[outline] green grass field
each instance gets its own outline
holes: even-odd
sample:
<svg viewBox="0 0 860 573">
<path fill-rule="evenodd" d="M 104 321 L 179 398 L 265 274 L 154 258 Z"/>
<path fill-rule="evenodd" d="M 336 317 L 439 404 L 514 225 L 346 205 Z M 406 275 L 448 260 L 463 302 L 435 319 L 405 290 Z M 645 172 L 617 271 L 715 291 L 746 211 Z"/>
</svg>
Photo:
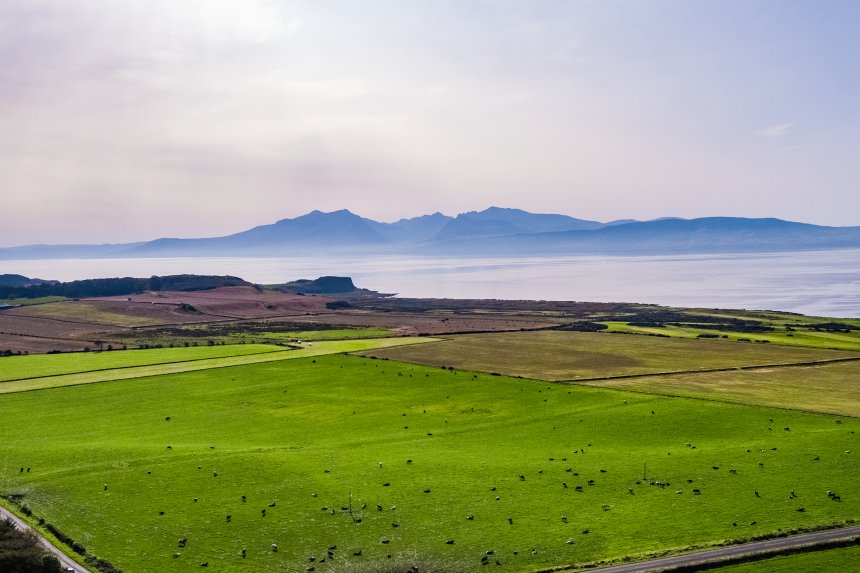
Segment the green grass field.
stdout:
<svg viewBox="0 0 860 573">
<path fill-rule="evenodd" d="M 284 350 L 280 347 L 268 345 L 226 345 L 222 346 L 115 351 L 103 352 L 84 352 L 46 355 L 15 356 L 3 358 L 0 364 L 0 382 L 12 380 L 91 371 L 197 360 L 203 359 L 254 354 Z"/>
<path fill-rule="evenodd" d="M 222 356 L 211 358 L 200 357 L 183 361 L 159 362 L 135 366 L 122 363 L 133 363 L 135 356 L 116 359 L 117 366 L 110 366 L 110 359 L 103 362 L 106 368 L 67 374 L 54 373 L 38 377 L 18 379 L 0 383 L 0 394 L 127 379 L 229 367 L 238 365 L 278 361 L 402 345 L 430 343 L 436 340 L 431 338 L 379 338 L 363 340 L 325 341 L 305 345 L 299 349 L 283 350 L 278 347 L 260 346 L 260 352 L 243 354 L 241 350 L 250 347 L 244 345 L 217 347 L 226 350 Z M 190 355 L 195 355 L 194 349 L 162 349 L 149 351 L 125 351 L 130 353 L 150 352 L 149 356 L 155 360 L 176 356 L 171 350 L 191 350 Z M 31 360 L 38 366 L 42 355 L 15 357 L 16 372 L 29 372 L 27 365 Z M 62 355 L 67 358 L 80 355 Z M 108 354 L 123 354 L 119 351 Z"/>
<path fill-rule="evenodd" d="M 717 541 L 853 519 L 860 514 L 857 466 L 859 420 L 775 409 L 553 384 L 349 356 L 334 355 L 0 395 L 0 493 L 22 495 L 21 503 L 102 558 L 127 571 L 196 571 L 204 561 L 215 571 L 344 571 L 356 564 L 406 560 L 406 554 L 451 564 L 452 570 L 480 571 L 485 556 L 493 569 L 520 572 Z M 838 503 L 827 496 L 828 489 L 842 495 Z"/>
<path fill-rule="evenodd" d="M 805 329 L 790 331 L 786 330 L 784 326 L 768 332 L 743 333 L 728 331 L 720 331 L 668 325 L 661 327 L 651 327 L 635 326 L 619 322 L 608 322 L 608 332 L 657 335 L 678 338 L 695 338 L 703 334 L 718 334 L 734 341 L 748 340 L 754 342 L 764 341 L 780 345 L 855 351 L 860 350 L 860 331 L 853 331 L 848 333 L 817 331 Z"/>
<path fill-rule="evenodd" d="M 616 334 L 548 331 L 451 336 L 440 342 L 432 345 L 374 351 L 373 355 L 422 364 L 443 366 L 548 380 L 585 379 L 590 378 L 759 365 L 795 363 L 860 356 L 856 353 L 816 349 L 740 343 L 724 340 L 692 340 L 680 338 L 662 338 Z"/>
<path fill-rule="evenodd" d="M 860 571 L 860 545 L 846 548 L 838 548 L 799 554 L 780 556 L 754 562 L 723 567 L 711 570 L 717 573 L 855 573 Z"/>
<path fill-rule="evenodd" d="M 691 374 L 608 380 L 590 383 L 604 387 L 667 395 L 692 397 L 815 411 L 860 417 L 860 361 L 798 367 L 782 367 L 724 372 L 696 373 Z"/>
</svg>

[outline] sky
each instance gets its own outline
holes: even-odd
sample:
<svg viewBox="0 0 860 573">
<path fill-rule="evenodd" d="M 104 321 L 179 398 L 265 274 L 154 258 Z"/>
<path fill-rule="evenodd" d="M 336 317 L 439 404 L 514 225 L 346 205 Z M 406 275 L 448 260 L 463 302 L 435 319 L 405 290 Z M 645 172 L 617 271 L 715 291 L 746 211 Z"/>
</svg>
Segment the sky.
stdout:
<svg viewBox="0 0 860 573">
<path fill-rule="evenodd" d="M 383 222 L 439 211 L 451 215 L 494 205 L 600 220 L 714 216 L 776 217 L 827 225 L 860 225 L 860 2 L 849 0 L 625 0 L 307 0 L 26 0 L 0 1 L 0 246 L 40 243 L 99 243 L 223 235 L 313 211 L 345 209 Z"/>
</svg>

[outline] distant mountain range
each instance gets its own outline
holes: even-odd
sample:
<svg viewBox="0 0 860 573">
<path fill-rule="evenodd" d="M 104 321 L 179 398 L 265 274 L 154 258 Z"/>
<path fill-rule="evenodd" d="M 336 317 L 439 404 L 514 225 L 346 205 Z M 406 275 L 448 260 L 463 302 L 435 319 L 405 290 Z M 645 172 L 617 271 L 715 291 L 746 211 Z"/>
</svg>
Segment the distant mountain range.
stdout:
<svg viewBox="0 0 860 573">
<path fill-rule="evenodd" d="M 692 219 L 666 218 L 649 221 L 622 220 L 604 223 L 557 214 L 536 214 L 517 209 L 491 207 L 483 211 L 462 213 L 453 218 L 439 213 L 385 223 L 361 217 L 347 210 L 328 212 L 315 211 L 292 219 L 285 219 L 227 236 L 191 239 L 163 238 L 141 243 L 88 245 L 30 245 L 0 249 L 0 259 L 231 256 L 282 256 L 328 254 L 403 254 L 499 256 L 503 255 L 584 254 L 674 254 L 701 253 L 766 252 L 860 248 L 860 227 L 827 227 L 768 218 L 715 217 Z"/>
</svg>

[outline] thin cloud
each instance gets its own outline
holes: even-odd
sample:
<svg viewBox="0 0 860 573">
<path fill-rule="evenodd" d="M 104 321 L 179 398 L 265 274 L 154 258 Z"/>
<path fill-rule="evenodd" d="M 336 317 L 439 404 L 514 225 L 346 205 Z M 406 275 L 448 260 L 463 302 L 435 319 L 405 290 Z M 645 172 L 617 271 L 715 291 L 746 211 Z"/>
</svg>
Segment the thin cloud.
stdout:
<svg viewBox="0 0 860 573">
<path fill-rule="evenodd" d="M 789 122 L 782 124 L 771 125 L 754 132 L 759 137 L 768 139 L 771 138 L 784 137 L 793 126 L 793 122 Z"/>
</svg>

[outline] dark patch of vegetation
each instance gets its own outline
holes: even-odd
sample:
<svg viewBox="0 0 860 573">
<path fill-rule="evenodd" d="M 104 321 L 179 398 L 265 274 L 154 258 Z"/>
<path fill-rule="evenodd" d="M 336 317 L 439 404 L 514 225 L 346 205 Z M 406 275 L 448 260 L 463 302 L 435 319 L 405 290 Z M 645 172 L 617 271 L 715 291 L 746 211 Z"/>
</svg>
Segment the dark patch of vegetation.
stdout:
<svg viewBox="0 0 860 573">
<path fill-rule="evenodd" d="M 326 308 L 332 310 L 336 310 L 349 309 L 354 307 L 348 302 L 343 300 L 338 300 L 326 303 Z"/>
<path fill-rule="evenodd" d="M 80 280 L 64 283 L 44 283 L 22 287 L 0 286 L 0 299 L 17 298 L 35 298 L 49 296 L 60 296 L 72 298 L 128 295 L 147 291 L 188 291 L 209 290 L 221 287 L 234 286 L 253 286 L 239 277 L 225 276 L 187 275 L 170 275 L 168 276 L 153 276 L 149 278 L 133 278 L 129 277 Z"/>
<path fill-rule="evenodd" d="M 587 332 L 597 332 L 607 330 L 609 327 L 605 324 L 587 321 L 581 321 L 566 324 L 553 328 L 553 330 Z"/>
<path fill-rule="evenodd" d="M 840 332 L 847 333 L 851 331 L 860 331 L 860 326 L 857 326 L 850 324 L 838 322 L 828 322 L 826 323 L 819 323 L 804 325 L 789 325 L 795 327 L 800 327 L 805 326 L 813 330 L 833 332 Z"/>
<path fill-rule="evenodd" d="M 36 536 L 31 532 L 19 531 L 11 520 L 1 520 L 0 525 L 0 571 L 7 573 L 62 573 L 62 568 L 58 559 L 49 553 L 40 545 Z"/>
<path fill-rule="evenodd" d="M 320 294 L 351 293 L 357 290 L 351 278 L 349 277 L 325 276 L 313 280 L 301 279 L 275 287 L 284 292 L 311 294 Z"/>
</svg>

